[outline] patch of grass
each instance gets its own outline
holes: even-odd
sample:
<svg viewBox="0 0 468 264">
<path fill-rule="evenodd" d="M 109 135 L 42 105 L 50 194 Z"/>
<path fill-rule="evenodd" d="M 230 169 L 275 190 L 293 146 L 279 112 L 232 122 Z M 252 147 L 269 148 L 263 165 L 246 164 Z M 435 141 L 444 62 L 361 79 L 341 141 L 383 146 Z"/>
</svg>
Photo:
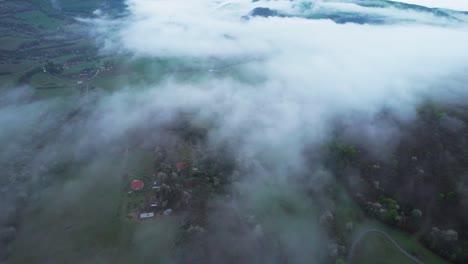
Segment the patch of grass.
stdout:
<svg viewBox="0 0 468 264">
<path fill-rule="evenodd" d="M 66 55 L 62 55 L 64 56 L 57 57 L 53 59 L 53 62 L 57 64 L 62 64 L 78 56 L 73 54 L 72 54 L 68 54 Z"/>
<path fill-rule="evenodd" d="M 68 88 L 72 86 L 72 84 L 70 80 L 46 73 L 41 72 L 34 75 L 31 79 L 30 84 L 34 87 L 36 87 L 40 89 L 57 89 Z"/>
<path fill-rule="evenodd" d="M 91 252 L 96 249 L 104 249 L 110 246 L 116 246 L 123 237 L 122 231 L 132 226 L 127 226 L 113 217 L 117 205 L 118 187 L 119 179 L 111 176 L 115 174 L 112 164 L 104 162 L 98 166 L 76 171 L 71 170 L 62 173 L 68 177 L 68 181 L 58 181 L 52 186 L 36 201 L 32 202 L 31 209 L 25 212 L 26 216 L 34 220 L 25 222 L 16 242 L 17 251 L 13 256 L 11 263 L 67 263 L 71 259 L 83 257 L 83 252 L 76 252 L 73 248 L 78 248 L 83 251 Z M 54 262 L 49 261 L 50 256 L 54 256 Z M 38 239 L 42 242 L 37 243 Z"/>
<path fill-rule="evenodd" d="M 15 82 L 16 82 L 17 76 L 10 74 L 8 75 L 0 75 L 0 88 L 10 87 L 14 86 Z"/>
<path fill-rule="evenodd" d="M 92 69 L 100 67 L 99 62 L 97 61 L 91 61 L 87 62 L 83 62 L 63 72 L 64 75 L 74 75 L 78 74 L 82 72 L 86 69 Z"/>
<path fill-rule="evenodd" d="M 368 264 L 382 263 L 383 264 L 392 264 L 396 263 L 403 264 L 415 264 L 416 262 L 405 255 L 401 252 L 384 236 L 380 234 L 375 233 L 368 234 L 361 240 L 354 253 L 351 263 Z"/>
<path fill-rule="evenodd" d="M 32 39 L 30 38 L 26 38 L 14 36 L 7 36 L 3 37 L 0 37 L 0 42 L 1 44 L 0 49 L 11 51 L 13 51 L 19 48 L 22 44 L 32 41 Z"/>
<path fill-rule="evenodd" d="M 389 226 L 383 224 L 374 220 L 368 220 L 361 223 L 358 230 L 373 229 L 377 229 L 385 232 L 393 239 L 398 243 L 398 245 L 414 256 L 418 259 L 427 264 L 448 264 L 448 262 L 435 254 L 425 247 L 419 242 L 417 237 L 414 237 L 404 232 L 398 230 Z M 376 263 L 382 263 L 380 262 L 373 262 Z M 355 263 L 360 263 L 358 262 L 352 262 Z M 397 262 L 391 262 L 394 263 L 399 263 Z"/>
<path fill-rule="evenodd" d="M 32 11 L 30 11 L 21 13 L 16 15 L 17 18 L 22 19 L 22 22 L 28 24 L 37 26 L 43 28 L 52 29 L 60 25 L 61 24 L 61 20 L 56 19 L 49 16 L 40 11 L 36 10 Z"/>
<path fill-rule="evenodd" d="M 124 75 L 116 75 L 114 76 L 108 76 L 98 77 L 92 80 L 91 80 L 90 84 L 94 85 L 94 86 L 102 88 L 108 90 L 113 90 L 118 88 L 119 87 L 121 88 L 123 83 L 124 84 L 128 83 L 128 77 Z"/>
</svg>

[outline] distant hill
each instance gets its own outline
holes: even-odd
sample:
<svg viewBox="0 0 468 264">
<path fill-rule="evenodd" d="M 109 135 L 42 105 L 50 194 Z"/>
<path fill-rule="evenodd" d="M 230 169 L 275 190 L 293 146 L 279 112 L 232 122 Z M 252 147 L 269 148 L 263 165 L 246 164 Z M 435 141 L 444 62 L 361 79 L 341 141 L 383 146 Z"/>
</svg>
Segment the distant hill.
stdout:
<svg viewBox="0 0 468 264">
<path fill-rule="evenodd" d="M 423 15 L 432 16 L 437 19 L 441 19 L 441 22 L 464 22 L 468 21 L 468 12 L 437 8 L 431 8 L 423 6 L 385 0 L 343 0 L 339 1 L 329 1 L 318 5 L 311 2 L 303 2 L 294 5 L 296 12 L 286 12 L 265 7 L 255 7 L 244 19 L 251 17 L 300 17 L 308 19 L 329 19 L 339 24 L 349 23 L 364 24 L 386 24 L 403 23 L 420 22 L 413 16 L 418 14 Z M 351 4 L 357 6 L 356 11 L 352 11 L 347 8 L 340 8 L 340 5 Z M 400 12 L 400 16 L 394 16 L 393 12 L 397 13 Z M 438 21 L 430 21 L 430 25 Z M 335 2 L 338 5 L 330 5 Z M 365 12 L 361 12 L 364 8 Z"/>
</svg>

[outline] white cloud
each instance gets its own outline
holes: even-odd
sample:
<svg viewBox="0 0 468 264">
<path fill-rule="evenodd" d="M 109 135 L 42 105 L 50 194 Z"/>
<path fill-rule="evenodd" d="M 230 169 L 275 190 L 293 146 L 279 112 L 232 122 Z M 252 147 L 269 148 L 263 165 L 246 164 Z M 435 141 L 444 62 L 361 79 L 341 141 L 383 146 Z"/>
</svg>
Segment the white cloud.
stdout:
<svg viewBox="0 0 468 264">
<path fill-rule="evenodd" d="M 167 1 L 129 0 L 131 17 L 121 22 L 111 46 L 130 51 L 138 56 L 176 58 L 187 60 L 196 59 L 223 58 L 228 65 L 230 60 L 245 58 L 245 64 L 237 67 L 266 81 L 253 85 L 247 85 L 233 78 L 213 79 L 208 71 L 199 73 L 207 77 L 201 82 L 188 86 L 170 82 L 149 95 L 156 98 L 148 105 L 144 104 L 144 109 L 161 107 L 201 109 L 205 116 L 222 116 L 218 136 L 226 138 L 243 135 L 246 146 L 260 146 L 259 152 L 275 148 L 285 150 L 285 158 L 299 155 L 305 141 L 319 142 L 326 134 L 330 120 L 337 116 L 344 116 L 354 112 L 365 113 L 371 118 L 385 107 L 391 109 L 402 118 L 410 118 L 414 107 L 428 96 L 444 98 L 449 94 L 444 83 L 454 76 L 462 76 L 468 65 L 468 36 L 465 24 L 457 24 L 452 28 L 447 20 L 444 27 L 424 25 L 425 21 L 435 18 L 430 14 L 413 13 L 422 24 L 395 24 L 378 26 L 350 24 L 336 24 L 329 20 L 309 20 L 298 18 L 253 18 L 247 21 L 239 19 L 256 6 L 266 6 L 290 12 L 294 9 L 289 1 L 261 1 L 253 4 L 250 0 L 236 1 L 229 5 L 219 1 Z M 390 17 L 408 16 L 407 11 L 391 9 L 383 10 Z M 345 11 L 348 5 L 339 5 Z M 184 100 L 172 99 L 177 95 Z M 126 110 L 118 111 L 120 117 Z M 389 134 L 382 130 L 383 137 Z M 261 59 L 252 62 L 251 58 Z"/>
</svg>

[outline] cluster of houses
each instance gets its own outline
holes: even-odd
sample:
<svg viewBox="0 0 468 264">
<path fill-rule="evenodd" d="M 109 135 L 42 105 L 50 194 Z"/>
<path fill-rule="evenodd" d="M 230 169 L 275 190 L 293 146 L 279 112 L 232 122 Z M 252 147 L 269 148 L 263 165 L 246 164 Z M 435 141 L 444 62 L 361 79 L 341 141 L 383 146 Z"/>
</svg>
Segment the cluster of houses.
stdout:
<svg viewBox="0 0 468 264">
<path fill-rule="evenodd" d="M 112 66 L 102 66 L 96 70 L 88 69 L 84 70 L 80 73 L 76 75 L 71 76 L 72 78 L 85 79 L 92 79 L 96 77 L 101 73 L 104 72 L 108 72 L 114 70 L 114 67 Z M 63 69 L 68 69 L 74 65 L 78 64 L 80 63 L 70 63 L 66 62 L 63 66 Z"/>
<path fill-rule="evenodd" d="M 138 193 L 145 192 L 145 204 L 144 208 L 138 214 L 138 218 L 141 220 L 154 218 L 159 214 L 165 215 L 167 216 L 172 214 L 173 210 L 170 208 L 168 208 L 168 202 L 167 193 L 170 192 L 171 188 L 168 182 L 169 177 L 164 173 L 160 173 L 156 174 L 153 174 L 153 180 L 146 183 L 151 185 L 149 186 L 145 186 L 145 181 L 138 179 L 130 181 L 130 190 L 127 194 L 131 195 L 134 193 Z M 175 168 L 178 173 L 181 173 L 185 171 L 187 166 L 184 162 L 178 162 L 175 164 Z"/>
</svg>

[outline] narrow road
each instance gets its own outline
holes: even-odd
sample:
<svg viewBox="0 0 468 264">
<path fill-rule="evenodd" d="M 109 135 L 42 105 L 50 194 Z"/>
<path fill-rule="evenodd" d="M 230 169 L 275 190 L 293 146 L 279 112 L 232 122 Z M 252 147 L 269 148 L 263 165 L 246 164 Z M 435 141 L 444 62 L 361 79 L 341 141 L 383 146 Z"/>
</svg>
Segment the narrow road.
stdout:
<svg viewBox="0 0 468 264">
<path fill-rule="evenodd" d="M 372 233 L 376 233 L 382 235 L 390 241 L 394 247 L 400 251 L 403 254 L 418 264 L 423 264 L 423 262 L 418 259 L 399 246 L 398 243 L 385 232 L 377 229 L 369 229 L 360 234 L 354 241 L 349 252 L 348 257 L 346 263 L 348 264 L 352 264 L 353 257 L 355 252 L 354 252 L 359 244 L 365 237 L 367 235 Z"/>
</svg>

